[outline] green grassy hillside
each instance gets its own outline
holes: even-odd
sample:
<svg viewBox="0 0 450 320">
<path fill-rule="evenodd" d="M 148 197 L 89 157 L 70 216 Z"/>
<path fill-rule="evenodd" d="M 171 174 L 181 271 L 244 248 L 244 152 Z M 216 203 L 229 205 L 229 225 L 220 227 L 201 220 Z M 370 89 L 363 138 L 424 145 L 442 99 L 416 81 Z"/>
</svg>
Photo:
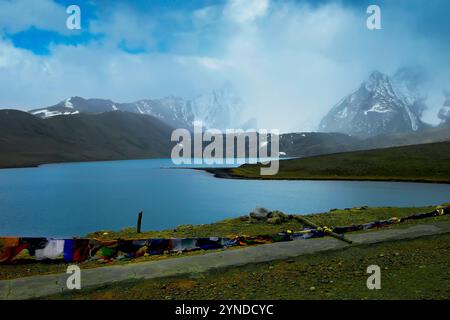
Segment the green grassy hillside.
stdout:
<svg viewBox="0 0 450 320">
<path fill-rule="evenodd" d="M 362 151 L 334 154 L 280 161 L 280 169 L 277 175 L 271 176 L 260 176 L 260 165 L 244 165 L 235 169 L 207 170 L 221 177 L 275 179 L 295 179 L 358 180 L 381 180 L 412 181 L 433 182 L 450 183 L 450 142 L 435 143 Z"/>
<path fill-rule="evenodd" d="M 0 168 L 13 167 L 33 166 L 45 163 L 86 161 L 131 159 L 157 157 L 166 157 L 170 154 L 171 146 L 170 136 L 173 129 L 154 117 L 123 112 L 111 112 L 95 115 L 80 114 L 68 116 L 60 116 L 47 119 L 40 119 L 27 113 L 15 110 L 0 110 Z"/>
</svg>

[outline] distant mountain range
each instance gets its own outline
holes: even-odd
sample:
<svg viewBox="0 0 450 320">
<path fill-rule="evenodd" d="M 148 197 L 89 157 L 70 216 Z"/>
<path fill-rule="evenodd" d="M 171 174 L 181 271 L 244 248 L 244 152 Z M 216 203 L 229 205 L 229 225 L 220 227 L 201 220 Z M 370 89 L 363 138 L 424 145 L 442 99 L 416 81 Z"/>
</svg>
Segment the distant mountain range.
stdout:
<svg viewBox="0 0 450 320">
<path fill-rule="evenodd" d="M 52 106 L 31 110 L 30 113 L 41 118 L 48 118 L 61 115 L 72 115 L 80 113 L 91 114 L 97 114 L 112 111 L 127 111 L 133 113 L 149 115 L 154 116 L 173 128 L 191 128 L 194 121 L 201 121 L 206 128 L 226 129 L 235 127 L 239 121 L 242 109 L 242 102 L 231 84 L 227 83 L 222 88 L 213 91 L 207 94 L 201 95 L 191 100 L 186 100 L 182 98 L 172 96 L 159 99 L 146 99 L 128 103 L 120 103 L 105 99 L 85 99 L 81 97 L 74 97 L 68 98 Z M 253 119 L 249 119 L 240 126 L 245 127 L 251 125 L 255 125 Z"/>
<path fill-rule="evenodd" d="M 216 128 L 223 129 L 235 126 L 241 115 L 242 103 L 230 84 L 220 89 L 191 100 L 173 97 L 125 103 L 118 103 L 105 99 L 86 99 L 79 97 L 69 98 L 53 106 L 33 110 L 28 113 L 16 110 L 0 110 L 0 167 L 34 166 L 44 163 L 169 157 L 175 143 L 169 139 L 174 128 L 192 128 L 193 120 L 201 120 L 206 128 Z M 290 157 L 304 157 L 334 153 L 445 141 L 450 140 L 450 93 L 439 113 L 442 123 L 436 127 L 431 127 L 420 120 L 425 104 L 425 95 L 420 91 L 421 73 L 411 69 L 401 69 L 392 77 L 374 71 L 358 90 L 346 97 L 325 116 L 320 125 L 321 132 L 310 132 L 288 133 L 280 135 L 280 155 Z M 255 119 L 248 119 L 245 124 L 249 128 L 256 128 Z M 232 147 L 223 143 L 226 150 Z"/>
<path fill-rule="evenodd" d="M 169 139 L 174 129 L 158 118 L 149 115 L 118 111 L 113 111 L 96 114 L 87 114 L 79 113 L 68 117 L 60 116 L 43 119 L 18 110 L 0 110 L 0 168 L 31 166 L 47 163 L 151 158 L 160 157 L 168 158 L 175 143 Z M 424 128 L 413 132 L 381 135 L 364 139 L 338 133 L 305 132 L 282 134 L 279 138 L 281 155 L 289 157 L 305 157 L 317 155 L 371 149 L 394 146 L 409 145 L 450 140 L 450 123 L 431 128 Z M 225 148 L 231 147 L 224 143 Z"/>
<path fill-rule="evenodd" d="M 322 120 L 319 126 L 319 131 L 326 132 L 338 132 L 361 137 L 370 137 L 383 134 L 413 132 L 428 126 L 421 121 L 422 113 L 426 107 L 425 103 L 426 97 L 420 90 L 421 78 L 421 69 L 402 68 L 392 77 L 377 71 L 373 72 L 366 81 L 362 83 L 358 90 L 347 96 L 335 106 L 331 110 Z"/>
<path fill-rule="evenodd" d="M 414 132 L 429 126 L 421 120 L 422 114 L 426 107 L 426 101 L 427 95 L 420 89 L 423 83 L 424 73 L 420 68 L 406 67 L 398 70 L 392 77 L 377 71 L 373 72 L 361 85 L 356 91 L 348 95 L 332 108 L 319 124 L 319 131 L 329 133 L 341 133 L 361 138 L 373 137 L 378 135 Z M 145 99 L 134 102 L 121 103 L 106 99 L 87 99 L 80 97 L 71 97 L 64 100 L 55 105 L 31 110 L 30 113 L 44 119 L 62 115 L 89 114 L 96 114 L 113 111 L 123 111 L 154 116 L 173 128 L 186 128 L 191 129 L 194 121 L 202 121 L 205 128 L 215 128 L 219 129 L 236 128 L 248 129 L 258 127 L 255 118 L 241 120 L 244 106 L 236 91 L 230 83 L 226 83 L 221 88 L 199 96 L 190 100 L 172 96 L 159 99 Z M 450 94 L 438 115 L 443 123 L 449 122 L 450 116 Z"/>
</svg>

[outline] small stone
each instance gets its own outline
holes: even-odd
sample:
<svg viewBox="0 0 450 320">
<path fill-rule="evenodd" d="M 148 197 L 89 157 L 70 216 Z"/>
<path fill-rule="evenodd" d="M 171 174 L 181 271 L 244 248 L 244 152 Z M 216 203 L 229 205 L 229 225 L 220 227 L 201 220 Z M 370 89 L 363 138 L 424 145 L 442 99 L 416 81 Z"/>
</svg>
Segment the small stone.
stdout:
<svg viewBox="0 0 450 320">
<path fill-rule="evenodd" d="M 316 289 L 313 285 L 311 288 L 310 286 L 310 291 L 315 291 Z"/>
</svg>

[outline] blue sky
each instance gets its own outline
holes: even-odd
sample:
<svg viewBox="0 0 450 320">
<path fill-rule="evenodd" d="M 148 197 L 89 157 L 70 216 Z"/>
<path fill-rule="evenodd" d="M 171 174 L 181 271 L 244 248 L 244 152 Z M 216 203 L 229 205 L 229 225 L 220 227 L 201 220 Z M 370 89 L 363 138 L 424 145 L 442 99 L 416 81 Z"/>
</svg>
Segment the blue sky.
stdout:
<svg viewBox="0 0 450 320">
<path fill-rule="evenodd" d="M 143 1 L 135 0 L 104 1 L 76 0 L 55 0 L 54 3 L 60 5 L 62 9 L 74 4 L 79 6 L 82 10 L 82 31 L 62 32 L 32 26 L 18 32 L 5 32 L 5 36 L 11 39 L 15 46 L 21 48 L 29 50 L 36 54 L 43 55 L 51 54 L 50 49 L 51 44 L 76 45 L 84 45 L 94 41 L 100 40 L 108 36 L 107 30 L 97 31 L 91 28 L 92 24 L 98 25 L 116 12 L 125 11 L 128 16 L 145 16 L 144 24 L 152 24 L 153 30 L 146 35 L 154 39 L 154 45 L 150 46 L 127 43 L 126 36 L 122 41 L 117 43 L 117 48 L 130 53 L 140 53 L 149 51 L 166 53 L 171 50 L 177 50 L 177 34 L 181 33 L 192 32 L 198 33 L 203 31 L 196 28 L 190 16 L 194 11 L 211 6 L 223 6 L 226 1 L 202 1 L 160 0 Z M 198 51 L 207 52 L 208 48 L 206 44 L 197 48 Z M 202 32 L 214 33 L 214 26 L 212 25 Z M 62 15 L 58 20 L 63 27 L 65 22 Z M 143 32 L 139 32 L 139 37 L 146 37 L 145 27 Z"/>
<path fill-rule="evenodd" d="M 54 3 L 64 7 L 75 4 L 82 8 L 82 32 L 61 33 L 57 31 L 37 28 L 32 25 L 18 32 L 5 32 L 4 36 L 11 39 L 15 46 L 21 48 L 29 50 L 36 54 L 45 55 L 50 54 L 50 44 L 63 44 L 68 45 L 87 44 L 107 36 L 107 32 L 99 33 L 88 29 L 91 23 L 102 23 L 102 19 L 115 11 L 119 11 L 123 8 L 128 8 L 131 14 L 145 15 L 148 20 L 154 21 L 155 28 L 150 36 L 157 38 L 153 48 L 135 47 L 128 48 L 123 42 L 117 46 L 125 51 L 138 53 L 149 50 L 164 52 L 177 49 L 176 43 L 177 33 L 190 32 L 209 33 L 212 37 L 217 25 L 211 24 L 199 30 L 189 17 L 194 11 L 213 6 L 225 7 L 227 3 L 226 1 L 198 0 L 189 1 L 181 0 L 120 0 L 112 1 L 102 0 L 98 1 L 86 0 L 55 0 Z M 307 3 L 315 8 L 334 2 L 338 3 L 350 10 L 357 10 L 364 11 L 367 6 L 374 3 L 390 9 L 387 13 L 394 19 L 398 17 L 407 21 L 408 27 L 412 28 L 416 33 L 442 40 L 442 44 L 449 45 L 450 21 L 448 17 L 450 10 L 450 5 L 449 1 L 399 0 L 376 1 L 368 0 L 346 0 L 338 1 L 316 0 L 314 1 L 292 1 L 298 4 Z M 195 48 L 199 52 L 208 52 L 208 44 Z M 61 27 L 65 22 L 60 19 Z"/>
<path fill-rule="evenodd" d="M 219 87 L 228 80 L 237 88 L 247 105 L 245 112 L 256 116 L 261 126 L 275 125 L 290 130 L 313 130 L 322 116 L 341 98 L 359 86 L 369 72 L 375 69 L 391 74 L 404 65 L 420 65 L 428 72 L 430 93 L 427 119 L 432 122 L 442 102 L 442 90 L 450 88 L 450 15 L 450 2 L 445 0 L 324 1 L 230 0 L 215 1 L 191 0 L 155 0 L 149 1 L 127 0 L 39 0 L 0 0 L 0 108 L 13 107 L 26 110 L 31 108 L 54 104 L 69 96 L 97 97 L 125 101 L 174 95 L 190 98 Z M 365 27 L 366 9 L 369 4 L 378 4 L 382 11 L 382 30 L 370 31 Z M 73 4 L 80 5 L 82 30 L 78 31 L 66 29 L 66 7 Z M 285 112 L 271 113 L 274 108 Z"/>
</svg>

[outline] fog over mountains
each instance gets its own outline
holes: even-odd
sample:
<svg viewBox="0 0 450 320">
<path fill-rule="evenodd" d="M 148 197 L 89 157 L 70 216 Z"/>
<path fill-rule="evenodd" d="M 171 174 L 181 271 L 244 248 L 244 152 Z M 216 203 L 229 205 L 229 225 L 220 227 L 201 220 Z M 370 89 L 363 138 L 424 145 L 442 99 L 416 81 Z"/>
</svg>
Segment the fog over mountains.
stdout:
<svg viewBox="0 0 450 320">
<path fill-rule="evenodd" d="M 159 99 L 145 99 L 134 102 L 126 103 L 121 103 L 106 99 L 87 99 L 80 97 L 70 97 L 52 106 L 31 110 L 30 113 L 43 119 L 63 115 L 72 115 L 80 113 L 93 114 L 114 111 L 126 111 L 134 113 L 154 116 L 173 128 L 191 128 L 194 121 L 201 121 L 205 127 L 210 128 L 224 129 L 237 127 L 246 129 L 256 125 L 254 119 L 247 119 L 244 123 L 240 123 L 241 114 L 243 107 L 242 102 L 231 84 L 227 83 L 220 88 L 199 96 L 191 100 L 187 100 L 179 97 L 171 96 Z"/>
<path fill-rule="evenodd" d="M 450 123 L 450 92 L 445 92 L 446 98 L 442 108 L 440 110 L 438 116 L 441 120 L 441 123 Z"/>
<path fill-rule="evenodd" d="M 319 123 L 317 132 L 336 132 L 364 138 L 376 136 L 382 134 L 390 134 L 414 132 L 431 125 L 425 123 L 422 119 L 423 113 L 428 107 L 428 93 L 423 85 L 425 76 L 423 70 L 417 67 L 403 67 L 391 76 L 374 70 L 357 90 L 347 95 L 330 110 Z M 107 99 L 75 97 L 70 97 L 54 105 L 31 110 L 30 113 L 44 119 L 56 116 L 68 116 L 80 113 L 91 114 L 96 114 L 113 111 L 123 111 L 154 116 L 172 128 L 192 128 L 193 121 L 202 121 L 205 128 L 215 128 L 223 130 L 230 128 L 251 129 L 258 129 L 256 119 L 258 114 L 252 114 L 246 118 L 248 105 L 239 95 L 231 83 L 225 83 L 222 87 L 191 99 L 173 96 L 156 99 L 149 98 L 131 102 L 118 102 Z M 443 105 L 437 116 L 443 124 L 450 121 L 450 94 L 446 92 L 446 97 L 442 96 Z M 274 104 L 272 112 L 276 113 L 280 106 Z"/>
</svg>

